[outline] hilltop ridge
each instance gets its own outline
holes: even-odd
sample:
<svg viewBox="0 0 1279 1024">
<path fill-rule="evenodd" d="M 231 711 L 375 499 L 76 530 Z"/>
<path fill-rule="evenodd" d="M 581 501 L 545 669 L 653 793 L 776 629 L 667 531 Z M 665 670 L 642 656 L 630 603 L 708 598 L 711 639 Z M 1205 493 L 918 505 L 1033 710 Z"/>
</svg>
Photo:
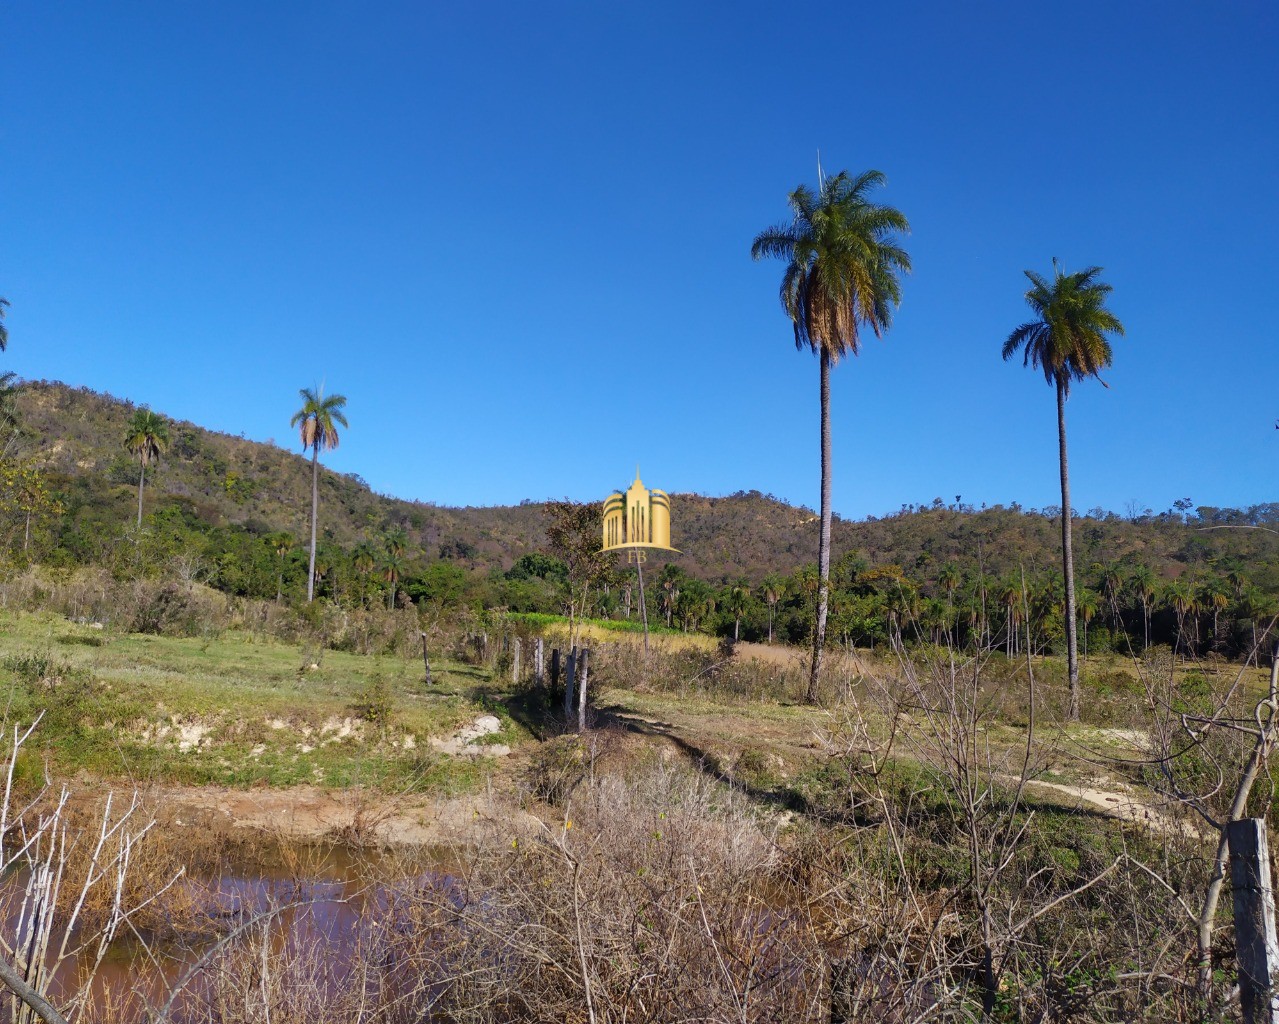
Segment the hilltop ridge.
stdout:
<svg viewBox="0 0 1279 1024">
<path fill-rule="evenodd" d="M 272 444 L 210 430 L 188 421 L 170 419 L 170 449 L 148 475 L 147 508 L 168 506 L 211 528 L 240 527 L 255 535 L 287 530 L 300 538 L 306 531 L 310 497 L 310 467 L 307 457 Z M 137 465 L 119 444 L 135 404 L 127 400 L 55 382 L 40 381 L 27 384 L 16 402 L 27 453 L 45 469 L 80 529 L 125 521 L 136 498 Z M 544 545 L 544 501 L 527 501 L 508 506 L 451 507 L 378 495 L 357 474 L 341 474 L 321 465 L 322 537 L 345 548 L 395 526 L 406 530 L 414 557 L 426 562 L 444 559 L 476 569 L 502 570 Z M 1057 563 L 1056 509 L 1024 510 L 1017 506 L 976 509 L 935 500 L 930 506 L 910 506 L 885 517 L 854 521 L 836 518 L 833 530 L 834 559 L 855 550 L 872 564 L 893 563 L 909 571 L 957 560 L 997 575 L 1021 565 L 1049 567 Z M 674 493 L 674 538 L 684 553 L 678 563 L 691 574 L 712 581 L 786 574 L 815 560 L 817 524 L 814 511 L 753 490 L 724 497 Z M 1254 579 L 1279 585 L 1275 536 L 1247 531 L 1204 532 L 1201 527 L 1218 521 L 1279 523 L 1279 503 L 1242 510 L 1201 509 L 1189 521 L 1173 511 L 1128 519 L 1106 512 L 1083 516 L 1075 547 L 1080 565 L 1131 558 L 1151 563 L 1164 578 L 1177 577 L 1187 564 L 1228 555 L 1254 562 Z"/>
</svg>

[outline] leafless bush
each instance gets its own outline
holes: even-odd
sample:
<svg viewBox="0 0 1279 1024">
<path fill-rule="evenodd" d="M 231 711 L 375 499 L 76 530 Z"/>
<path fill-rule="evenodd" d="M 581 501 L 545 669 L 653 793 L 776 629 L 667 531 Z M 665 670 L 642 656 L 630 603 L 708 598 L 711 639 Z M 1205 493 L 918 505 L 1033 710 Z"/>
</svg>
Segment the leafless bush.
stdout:
<svg viewBox="0 0 1279 1024">
<path fill-rule="evenodd" d="M 1180 895 L 1205 875 L 1202 845 L 1192 833 L 1173 828 L 1166 833 L 1129 829 L 1066 808 L 1056 809 L 1033 797 L 1034 782 L 1048 764 L 1060 732 L 1036 699 L 1036 666 L 1028 659 L 1020 676 L 1024 690 L 1015 695 L 985 679 L 990 659 L 942 653 L 900 655 L 896 673 L 870 672 L 833 720 L 830 752 L 850 771 L 850 804 L 884 843 L 885 870 L 899 879 L 902 904 L 911 913 L 906 932 L 929 935 L 925 945 L 912 949 L 908 974 L 950 996 L 937 1007 L 996 1019 L 1151 1020 L 1193 1019 L 1199 1006 L 1192 988 L 1195 910 Z M 1001 734 L 1009 707 L 1025 721 L 1017 732 Z"/>
<path fill-rule="evenodd" d="M 136 919 L 178 880 L 176 875 L 165 882 L 151 878 L 150 891 L 140 895 L 130 874 L 134 859 L 155 821 L 144 819 L 136 793 L 126 804 L 108 796 L 92 829 L 76 828 L 69 806 L 70 792 L 64 787 L 53 798 L 47 785 L 24 804 L 15 799 L 14 775 L 23 746 L 36 727 L 35 723 L 24 729 L 16 725 L 7 740 L 4 789 L 0 802 L 0 877 L 8 880 L 0 902 L 0 979 L 8 989 L 8 1019 L 16 1024 L 79 1018 L 89 1005 L 94 981 L 114 941 L 128 930 L 138 936 Z M 61 1017 L 50 1003 L 56 988 Z"/>
</svg>

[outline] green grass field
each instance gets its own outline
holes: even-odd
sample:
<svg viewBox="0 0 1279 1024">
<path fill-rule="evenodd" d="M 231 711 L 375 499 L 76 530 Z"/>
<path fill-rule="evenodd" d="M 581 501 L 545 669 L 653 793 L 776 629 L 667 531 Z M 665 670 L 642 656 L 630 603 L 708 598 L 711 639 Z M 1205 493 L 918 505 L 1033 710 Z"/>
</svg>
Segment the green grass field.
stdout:
<svg viewBox="0 0 1279 1024">
<path fill-rule="evenodd" d="M 0 612 L 0 695 L 9 729 L 43 711 L 45 718 L 27 750 L 27 771 L 37 770 L 37 757 L 60 777 L 83 771 L 102 778 L 237 786 L 313 784 L 338 787 L 360 782 L 395 791 L 465 789 L 483 779 L 485 759 L 449 758 L 430 752 L 429 739 L 446 737 L 484 712 L 496 714 L 504 725 L 494 741 L 514 744 L 521 736 L 483 670 L 439 660 L 433 664 L 433 686 L 426 687 L 420 662 L 307 649 L 233 632 L 208 640 L 111 633 L 50 615 Z"/>
<path fill-rule="evenodd" d="M 100 630 L 51 614 L 2 611 L 0 615 L 0 699 L 6 731 L 44 715 L 18 766 L 21 776 L 103 780 L 138 785 L 153 783 L 242 788 L 311 785 L 333 790 L 362 785 L 386 793 L 461 794 L 498 780 L 509 788 L 536 756 L 537 741 L 558 731 L 545 698 L 511 686 L 508 674 L 433 658 L 433 685 L 426 686 L 420 660 L 348 654 L 231 631 L 216 637 L 183 639 Z M 593 647 L 592 702 L 595 726 L 614 736 L 628 736 L 625 757 L 641 759 L 658 750 L 672 751 L 718 777 L 740 781 L 770 802 L 791 805 L 830 785 L 828 763 L 850 739 L 849 708 L 838 695 L 822 709 L 798 703 L 794 649 L 748 645 L 723 679 L 706 669 L 706 659 L 722 665 L 706 638 L 655 637 L 653 673 L 636 675 L 640 637 L 586 627 Z M 1116 787 L 1138 795 L 1144 788 L 1138 775 L 1122 766 L 1141 752 L 1142 691 L 1130 669 L 1114 656 L 1092 660 L 1085 675 L 1085 721 L 1067 728 L 1044 713 L 1036 733 L 1041 779 L 1048 783 Z M 986 669 L 993 713 L 980 729 L 996 759 L 1019 753 L 1025 742 L 1024 663 L 997 655 Z M 510 758 L 444 754 L 432 747 L 485 714 L 497 716 L 501 731 L 478 742 L 515 748 Z M 892 673 L 885 655 L 831 655 L 854 703 L 869 709 L 864 673 Z M 1062 667 L 1057 659 L 1037 659 L 1045 706 L 1063 703 Z M 923 756 L 904 740 L 925 728 L 922 718 L 906 726 L 893 755 L 909 761 Z M 1226 686 L 1239 666 L 1220 666 L 1221 679 L 1201 675 L 1204 686 Z M 1246 669 L 1245 692 L 1261 691 L 1264 672 Z M 1045 786 L 1039 797 L 1045 804 L 1074 800 Z M 871 710 L 865 726 L 876 735 L 886 726 Z M 1103 774 L 1096 765 L 1112 758 L 1118 766 Z"/>
</svg>

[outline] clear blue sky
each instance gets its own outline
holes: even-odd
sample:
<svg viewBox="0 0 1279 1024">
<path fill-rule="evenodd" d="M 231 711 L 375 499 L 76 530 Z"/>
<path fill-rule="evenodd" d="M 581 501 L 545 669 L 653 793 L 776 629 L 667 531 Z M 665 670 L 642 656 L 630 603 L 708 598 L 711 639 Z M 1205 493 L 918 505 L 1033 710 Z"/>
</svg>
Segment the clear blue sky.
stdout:
<svg viewBox="0 0 1279 1024">
<path fill-rule="evenodd" d="M 833 374 L 834 506 L 845 517 L 878 514 L 935 497 L 1041 506 L 1058 502 L 1053 393 L 1040 376 L 999 359 L 1001 341 L 1025 318 L 1023 269 L 1100 264 L 1129 335 L 1117 341 L 1110 389 L 1081 385 L 1068 404 L 1073 492 L 1077 508 L 1275 501 L 1279 276 L 1279 6 L 1265 2 L 1017 4 L 538 3 L 20 3 L 5 4 L 0 49 L 0 294 L 10 299 L 8 369 L 107 391 L 213 428 L 291 446 L 297 388 L 320 381 L 348 396 L 351 427 L 328 462 L 386 493 L 449 504 L 494 504 L 556 495 L 595 500 L 627 480 L 637 461 L 652 486 L 715 494 L 755 488 L 814 506 L 818 497 L 817 360 L 796 352 L 776 295 L 782 265 L 750 262 L 753 234 L 785 218 L 787 191 L 825 170 L 881 168 L 890 180 L 880 197 L 909 216 L 914 265 L 893 330 Z"/>
</svg>

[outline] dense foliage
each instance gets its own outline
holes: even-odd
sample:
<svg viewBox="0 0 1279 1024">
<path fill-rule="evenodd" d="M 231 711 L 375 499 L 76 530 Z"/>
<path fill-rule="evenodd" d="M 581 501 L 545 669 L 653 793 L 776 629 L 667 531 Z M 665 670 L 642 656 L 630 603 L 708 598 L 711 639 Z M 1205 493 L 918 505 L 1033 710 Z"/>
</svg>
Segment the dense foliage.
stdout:
<svg viewBox="0 0 1279 1024">
<path fill-rule="evenodd" d="M 120 444 L 134 407 L 108 396 L 38 383 L 18 395 L 16 409 L 23 430 L 0 473 L 0 545 L 11 568 L 37 562 L 57 568 L 102 567 L 118 578 L 165 577 L 202 581 L 230 595 L 295 602 L 306 594 L 310 465 L 301 455 L 178 422 L 169 423 L 170 444 L 161 463 L 148 463 L 143 528 L 136 529 L 137 462 Z M 893 639 L 1059 650 L 1064 632 L 1058 508 L 973 507 L 957 499 L 905 506 L 888 516 L 833 523 L 830 642 L 868 646 Z M 1279 580 L 1279 502 L 1240 510 L 1199 506 L 1185 499 L 1169 510 L 1088 511 L 1075 519 L 1081 646 L 1089 652 L 1167 644 L 1237 656 L 1249 649 L 1254 628 L 1274 615 Z M 569 569 L 547 544 L 548 505 L 451 509 L 376 496 L 361 480 L 320 469 L 322 520 L 316 559 L 318 596 L 352 607 L 391 603 L 565 614 L 569 597 Z M 752 640 L 805 641 L 812 633 L 817 517 L 770 495 L 745 492 L 722 498 L 675 495 L 678 561 L 648 566 L 646 595 L 650 622 Z M 586 594 L 585 614 L 638 622 L 641 613 L 634 571 L 620 562 Z"/>
</svg>

